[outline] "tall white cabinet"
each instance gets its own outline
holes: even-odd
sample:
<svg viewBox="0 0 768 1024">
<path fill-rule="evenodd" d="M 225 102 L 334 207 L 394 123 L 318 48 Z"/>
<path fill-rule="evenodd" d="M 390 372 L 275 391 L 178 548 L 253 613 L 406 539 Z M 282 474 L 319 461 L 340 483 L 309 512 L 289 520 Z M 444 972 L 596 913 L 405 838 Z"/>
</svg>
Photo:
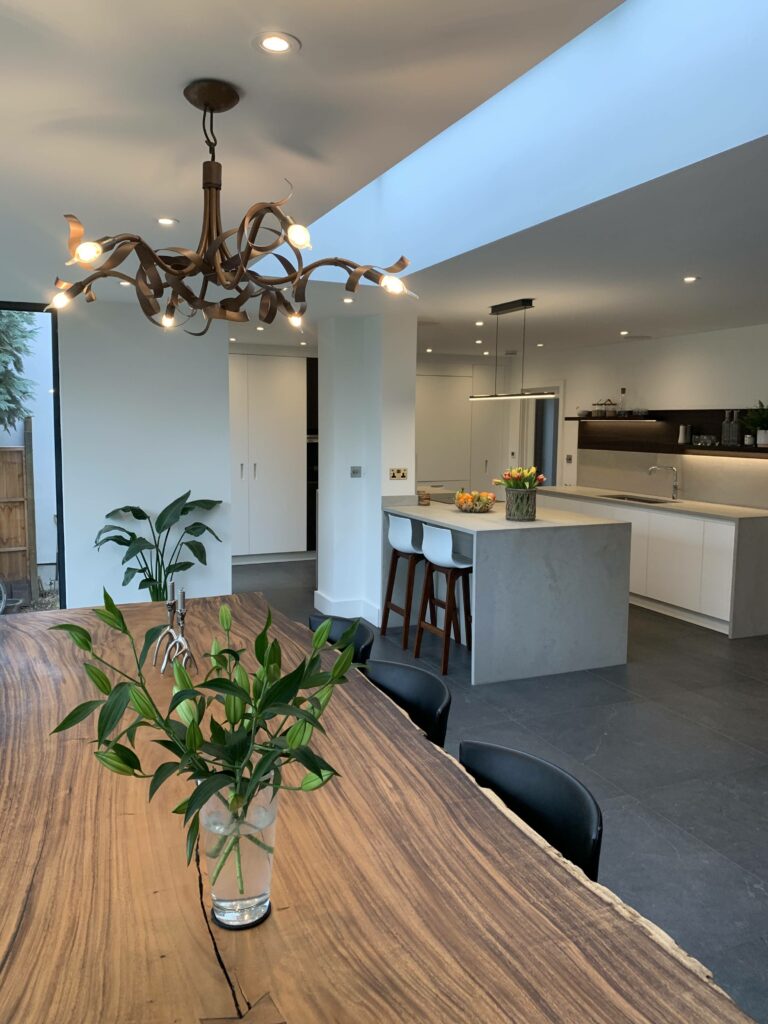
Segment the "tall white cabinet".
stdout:
<svg viewBox="0 0 768 1024">
<path fill-rule="evenodd" d="M 301 358 L 236 353 L 229 356 L 230 398 L 230 437 L 232 488 L 232 549 L 235 556 L 289 553 L 307 551 L 306 495 L 307 464 L 306 445 L 306 361 Z"/>
</svg>

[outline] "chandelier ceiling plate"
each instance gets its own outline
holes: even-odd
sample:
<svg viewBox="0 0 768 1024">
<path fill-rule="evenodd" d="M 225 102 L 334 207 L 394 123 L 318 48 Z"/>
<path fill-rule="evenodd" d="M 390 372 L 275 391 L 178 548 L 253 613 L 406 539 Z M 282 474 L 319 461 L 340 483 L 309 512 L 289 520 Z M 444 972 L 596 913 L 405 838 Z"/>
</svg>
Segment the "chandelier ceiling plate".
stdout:
<svg viewBox="0 0 768 1024">
<path fill-rule="evenodd" d="M 222 80 L 203 78 L 190 82 L 183 91 L 184 96 L 190 104 L 200 110 L 221 113 L 233 108 L 239 103 L 240 95 L 235 86 Z"/>
</svg>

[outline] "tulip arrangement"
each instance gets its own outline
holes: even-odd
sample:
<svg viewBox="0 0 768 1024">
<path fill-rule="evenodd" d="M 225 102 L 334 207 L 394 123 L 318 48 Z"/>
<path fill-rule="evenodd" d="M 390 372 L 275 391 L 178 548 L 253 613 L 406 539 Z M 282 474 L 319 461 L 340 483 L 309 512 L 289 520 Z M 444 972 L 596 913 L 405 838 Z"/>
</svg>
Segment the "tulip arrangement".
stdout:
<svg viewBox="0 0 768 1024">
<path fill-rule="evenodd" d="M 508 489 L 532 490 L 545 483 L 546 477 L 542 474 L 538 473 L 536 465 L 528 468 L 520 467 L 510 468 L 504 471 L 500 478 L 496 478 L 492 481 L 495 486 L 503 486 Z"/>
<path fill-rule="evenodd" d="M 477 491 L 465 491 L 463 488 L 455 493 L 455 505 L 460 511 L 470 513 L 480 513 L 489 512 L 492 508 L 496 501 L 496 496 L 493 492 Z"/>
</svg>

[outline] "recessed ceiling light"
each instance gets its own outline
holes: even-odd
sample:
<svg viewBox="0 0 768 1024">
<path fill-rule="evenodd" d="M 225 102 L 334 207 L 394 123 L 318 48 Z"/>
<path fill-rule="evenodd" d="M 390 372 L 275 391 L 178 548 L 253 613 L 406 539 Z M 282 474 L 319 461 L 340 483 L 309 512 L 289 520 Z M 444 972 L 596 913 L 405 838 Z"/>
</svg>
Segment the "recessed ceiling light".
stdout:
<svg viewBox="0 0 768 1024">
<path fill-rule="evenodd" d="M 294 52 L 298 52 L 301 48 L 301 43 L 299 39 L 289 34 L 281 32 L 265 32 L 257 36 L 255 42 L 261 50 L 271 55 L 282 55 Z"/>
<path fill-rule="evenodd" d="M 483 354 L 483 356 L 488 356 L 490 354 L 489 351 L 484 351 Z"/>
<path fill-rule="evenodd" d="M 300 340 L 300 346 L 306 346 L 307 344 L 307 342 L 302 340 L 301 342 Z"/>
<path fill-rule="evenodd" d="M 230 341 L 228 342 L 235 342 L 236 340 L 237 339 L 233 336 L 230 336 L 228 340 Z"/>
<path fill-rule="evenodd" d="M 622 330 L 619 332 L 620 336 L 628 336 L 630 332 L 627 330 Z"/>
<path fill-rule="evenodd" d="M 343 303 L 346 304 L 352 304 L 354 301 L 354 299 L 350 297 L 344 297 L 343 299 Z"/>
<path fill-rule="evenodd" d="M 692 275 L 688 275 L 683 277 L 683 282 L 687 284 L 694 283 L 700 279 L 698 276 Z"/>
<path fill-rule="evenodd" d="M 179 223 L 178 219 L 170 217 L 162 216 L 157 218 L 158 225 L 167 226 L 171 226 Z"/>
<path fill-rule="evenodd" d="M 120 285 L 124 287 L 131 287 L 130 282 L 126 281 L 119 281 Z"/>
<path fill-rule="evenodd" d="M 539 348 L 545 347 L 544 346 L 544 344 L 542 343 L 537 343 L 536 347 Z"/>
<path fill-rule="evenodd" d="M 483 343 L 482 339 L 477 339 L 475 342 L 475 344 L 479 345 L 483 344 Z"/>
<path fill-rule="evenodd" d="M 266 329 L 262 326 L 260 325 L 256 327 L 256 330 L 260 332 L 265 330 Z"/>
<path fill-rule="evenodd" d="M 426 353 L 432 353 L 432 348 L 426 348 Z"/>
<path fill-rule="evenodd" d="M 475 326 L 482 327 L 484 324 L 485 323 L 481 320 L 475 322 Z"/>
</svg>

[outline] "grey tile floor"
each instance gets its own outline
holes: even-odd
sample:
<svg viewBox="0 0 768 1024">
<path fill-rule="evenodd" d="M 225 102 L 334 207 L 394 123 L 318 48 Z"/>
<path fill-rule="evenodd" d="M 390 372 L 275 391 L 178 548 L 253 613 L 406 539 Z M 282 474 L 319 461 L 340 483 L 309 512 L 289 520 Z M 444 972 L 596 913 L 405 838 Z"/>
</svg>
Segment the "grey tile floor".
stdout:
<svg viewBox="0 0 768 1024">
<path fill-rule="evenodd" d="M 456 755 L 460 738 L 483 740 L 521 748 L 560 764 L 588 785 L 603 809 L 605 827 L 599 880 L 675 938 L 680 945 L 714 971 L 715 979 L 755 1020 L 768 1024 L 768 638 L 733 641 L 704 629 L 637 608 L 631 608 L 629 664 L 607 669 L 470 687 L 467 651 L 453 648 L 447 683 L 453 695 L 446 748 Z M 298 562 L 236 568 L 235 591 L 261 590 L 276 608 L 303 622 L 312 609 L 314 562 Z M 391 660 L 412 660 L 400 647 L 401 632 L 396 625 L 385 638 L 377 637 L 373 657 Z M 426 636 L 421 665 L 439 672 L 438 640 Z"/>
</svg>

